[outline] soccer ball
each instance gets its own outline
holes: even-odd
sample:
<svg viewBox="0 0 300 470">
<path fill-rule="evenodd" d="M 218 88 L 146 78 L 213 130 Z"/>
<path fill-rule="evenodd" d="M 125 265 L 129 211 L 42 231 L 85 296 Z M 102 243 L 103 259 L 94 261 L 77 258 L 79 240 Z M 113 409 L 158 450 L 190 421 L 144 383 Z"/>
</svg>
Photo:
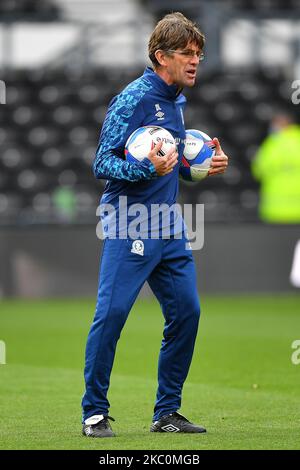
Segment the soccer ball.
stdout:
<svg viewBox="0 0 300 470">
<path fill-rule="evenodd" d="M 171 133 L 162 127 L 157 127 L 145 126 L 139 128 L 132 133 L 128 139 L 125 145 L 125 154 L 126 160 L 136 163 L 141 161 L 146 158 L 155 145 L 161 141 L 163 142 L 162 148 L 158 153 L 159 156 L 164 156 L 172 147 L 176 147 L 175 141 Z"/>
<path fill-rule="evenodd" d="M 180 174 L 183 179 L 190 181 L 199 181 L 206 177 L 211 163 L 212 158 L 215 154 L 215 144 L 209 136 L 203 132 L 198 130 L 190 129 L 186 131 L 186 135 L 185 146 L 183 152 L 183 156 L 181 161 Z"/>
</svg>

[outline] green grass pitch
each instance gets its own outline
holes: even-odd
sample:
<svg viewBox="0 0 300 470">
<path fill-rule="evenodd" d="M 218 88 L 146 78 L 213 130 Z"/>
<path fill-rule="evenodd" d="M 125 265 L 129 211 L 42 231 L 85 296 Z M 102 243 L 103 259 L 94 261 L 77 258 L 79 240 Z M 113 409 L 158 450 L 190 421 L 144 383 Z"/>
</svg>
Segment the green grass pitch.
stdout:
<svg viewBox="0 0 300 470">
<path fill-rule="evenodd" d="M 111 407 L 110 413 L 117 420 L 112 426 L 118 437 L 110 439 L 90 439 L 81 436 L 81 415 L 80 402 L 84 387 L 82 375 L 85 343 L 94 310 L 94 300 L 0 301 L 0 339 L 6 343 L 7 363 L 0 366 L 0 449 L 95 449 L 100 450 L 123 449 L 186 449 L 300 449 L 300 417 L 299 399 L 300 387 L 300 365 L 293 365 L 291 360 L 293 340 L 300 339 L 300 297 L 295 294 L 278 296 L 203 296 L 200 326 L 192 366 L 184 388 L 181 412 L 191 420 L 207 427 L 207 435 L 153 434 L 149 432 L 156 389 L 157 360 L 162 334 L 163 320 L 158 303 L 153 300 L 139 300 L 135 305 L 124 328 L 118 347 L 109 392 Z"/>
</svg>

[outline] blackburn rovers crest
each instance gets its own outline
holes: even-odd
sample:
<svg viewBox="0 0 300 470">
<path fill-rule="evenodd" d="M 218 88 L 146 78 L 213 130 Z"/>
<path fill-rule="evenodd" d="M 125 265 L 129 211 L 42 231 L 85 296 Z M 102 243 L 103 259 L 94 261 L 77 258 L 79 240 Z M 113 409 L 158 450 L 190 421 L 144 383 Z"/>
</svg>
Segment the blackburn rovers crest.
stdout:
<svg viewBox="0 0 300 470">
<path fill-rule="evenodd" d="M 134 242 L 133 240 L 131 251 L 132 253 L 137 254 L 143 256 L 144 254 L 144 245 L 143 241 L 139 240 L 135 240 Z"/>
</svg>

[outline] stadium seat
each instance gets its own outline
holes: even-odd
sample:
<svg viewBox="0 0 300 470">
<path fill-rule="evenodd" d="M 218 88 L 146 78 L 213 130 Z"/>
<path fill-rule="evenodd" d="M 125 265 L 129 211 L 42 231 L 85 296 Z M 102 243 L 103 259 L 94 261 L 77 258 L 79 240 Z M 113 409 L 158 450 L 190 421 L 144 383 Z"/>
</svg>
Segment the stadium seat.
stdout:
<svg viewBox="0 0 300 470">
<path fill-rule="evenodd" d="M 34 0 L 1 0 L 0 7 L 0 12 L 2 19 L 8 21 L 11 19 L 17 20 L 15 19 L 29 20 L 38 19 L 38 21 L 51 21 L 59 19 L 60 11 L 56 3 L 52 2 L 49 0 L 40 0 L 37 2 Z"/>
<path fill-rule="evenodd" d="M 15 193 L 11 191 L 0 192 L 0 224 L 10 224 L 18 222 L 19 218 L 20 212 L 24 203 L 24 199 L 19 193 Z"/>
<path fill-rule="evenodd" d="M 9 85 L 7 89 L 7 106 L 0 108 L 0 189 L 1 193 L 12 191 L 9 201 L 18 201 L 23 209 L 30 208 L 22 214 L 26 221 L 30 213 L 48 215 L 55 218 L 55 214 L 46 210 L 48 202 L 47 196 L 60 184 L 71 184 L 78 195 L 79 213 L 84 214 L 84 206 L 94 223 L 93 204 L 97 204 L 104 187 L 105 181 L 95 179 L 92 172 L 92 166 L 101 128 L 110 98 L 129 81 L 142 73 L 142 69 L 107 70 L 102 68 L 84 71 L 76 77 L 65 70 L 51 70 L 46 72 L 42 69 L 34 71 L 22 70 L 8 71 L 3 78 Z M 264 69 L 247 70 L 238 68 L 216 73 L 209 71 L 202 74 L 200 86 L 186 91 L 188 102 L 185 114 L 185 127 L 202 130 L 212 137 L 219 137 L 224 150 L 231 158 L 231 165 L 225 175 L 204 180 L 199 184 L 180 183 L 181 191 L 180 199 L 183 203 L 205 200 L 210 220 L 223 220 L 225 214 L 229 217 L 254 218 L 255 210 L 250 206 L 255 203 L 256 186 L 251 175 L 250 166 L 252 159 L 268 130 L 269 121 L 276 107 L 290 106 L 290 84 L 280 69 L 271 67 Z M 18 212 L 11 210 L 9 218 Z"/>
</svg>

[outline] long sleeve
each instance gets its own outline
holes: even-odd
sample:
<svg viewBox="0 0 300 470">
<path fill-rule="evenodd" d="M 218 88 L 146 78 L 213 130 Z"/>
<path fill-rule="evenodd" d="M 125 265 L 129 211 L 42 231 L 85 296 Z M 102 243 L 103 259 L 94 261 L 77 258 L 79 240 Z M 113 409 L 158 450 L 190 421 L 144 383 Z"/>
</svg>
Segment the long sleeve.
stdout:
<svg viewBox="0 0 300 470">
<path fill-rule="evenodd" d="M 133 131 L 142 126 L 144 116 L 144 112 L 141 100 L 144 95 L 151 87 L 150 83 L 145 82 L 136 87 L 132 86 L 126 89 L 111 101 L 102 129 L 96 154 L 93 165 L 93 170 L 96 177 L 109 180 L 123 180 L 132 182 L 136 182 L 142 180 L 149 180 L 157 176 L 155 168 L 149 159 L 145 158 L 141 163 L 136 164 L 124 160 L 124 150 L 127 139 Z"/>
<path fill-rule="evenodd" d="M 132 182 L 136 182 L 142 180 L 149 180 L 157 176 L 155 168 L 149 159 L 145 158 L 141 163 L 137 164 L 125 161 L 118 157 L 114 151 L 108 151 L 99 155 L 98 157 L 97 164 L 94 163 L 94 173 L 97 179 L 116 180 L 124 180 Z"/>
</svg>

